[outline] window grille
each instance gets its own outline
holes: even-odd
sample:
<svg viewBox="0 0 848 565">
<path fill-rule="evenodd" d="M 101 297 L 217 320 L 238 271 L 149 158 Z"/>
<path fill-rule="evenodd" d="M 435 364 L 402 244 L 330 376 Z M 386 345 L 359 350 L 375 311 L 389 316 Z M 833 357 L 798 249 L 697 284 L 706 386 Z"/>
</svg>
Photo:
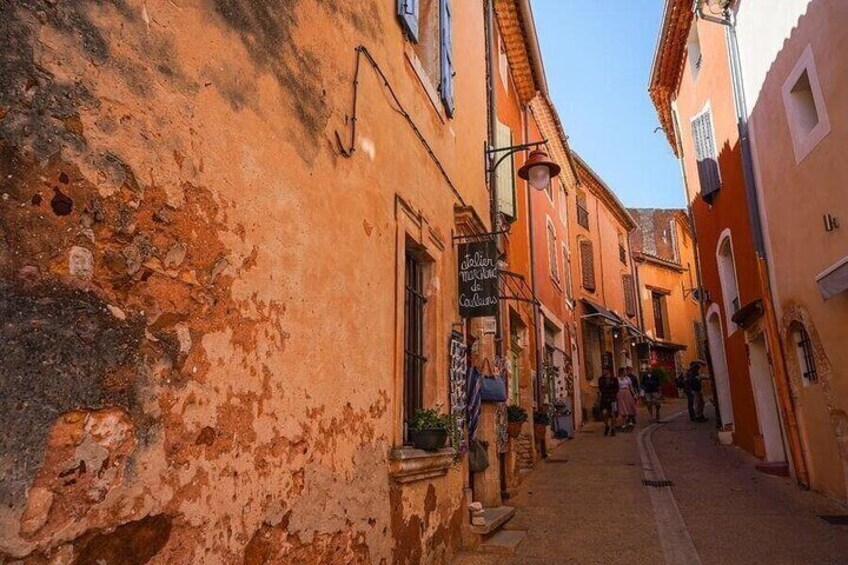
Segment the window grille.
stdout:
<svg viewBox="0 0 848 565">
<path fill-rule="evenodd" d="M 798 326 L 795 331 L 796 341 L 803 378 L 812 383 L 817 381 L 817 372 L 813 349 L 809 335 L 804 327 Z"/>
<path fill-rule="evenodd" d="M 408 422 L 423 405 L 424 368 L 427 361 L 425 354 L 424 318 L 426 299 L 424 292 L 424 266 L 413 254 L 407 253 L 406 258 L 405 281 L 405 310 L 404 349 L 404 427 L 406 432 Z"/>
</svg>

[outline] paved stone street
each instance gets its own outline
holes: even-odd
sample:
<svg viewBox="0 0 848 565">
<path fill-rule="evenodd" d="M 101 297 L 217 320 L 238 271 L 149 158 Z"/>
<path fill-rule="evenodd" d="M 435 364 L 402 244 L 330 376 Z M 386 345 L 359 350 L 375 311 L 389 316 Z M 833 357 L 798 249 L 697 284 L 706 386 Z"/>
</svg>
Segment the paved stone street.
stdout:
<svg viewBox="0 0 848 565">
<path fill-rule="evenodd" d="M 461 565 L 547 563 L 614 564 L 663 563 L 733 563 L 812 564 L 845 563 L 848 558 L 848 525 L 831 525 L 818 515 L 848 515 L 846 508 L 818 494 L 797 489 L 789 479 L 767 476 L 754 470 L 755 459 L 735 447 L 715 444 L 713 423 L 693 424 L 684 415 L 645 431 L 646 415 L 641 411 L 642 424 L 633 433 L 620 433 L 614 438 L 603 437 L 602 425 L 593 423 L 585 427 L 574 439 L 555 450 L 524 483 L 518 495 L 508 502 L 519 510 L 506 529 L 527 530 L 528 536 L 513 556 L 464 553 L 455 562 Z M 644 472 L 661 472 L 675 484 L 671 489 L 643 486 Z M 664 419 L 686 408 L 681 401 L 665 405 Z M 643 468 L 643 456 L 650 458 L 651 445 L 661 464 L 661 470 L 649 463 Z M 656 514 L 665 526 L 659 537 Z M 639 436 L 642 441 L 648 452 L 640 455 Z"/>
</svg>

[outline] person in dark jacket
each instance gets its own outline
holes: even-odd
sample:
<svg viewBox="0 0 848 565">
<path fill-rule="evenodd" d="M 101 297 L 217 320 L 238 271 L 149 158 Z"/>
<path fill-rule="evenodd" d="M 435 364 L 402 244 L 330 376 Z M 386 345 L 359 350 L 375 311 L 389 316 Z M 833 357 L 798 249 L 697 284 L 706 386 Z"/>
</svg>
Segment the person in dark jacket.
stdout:
<svg viewBox="0 0 848 565">
<path fill-rule="evenodd" d="M 615 436 L 615 430 L 617 423 L 617 397 L 619 390 L 618 378 L 612 377 L 608 369 L 604 369 L 602 376 L 598 380 L 598 386 L 600 397 L 600 405 L 603 416 L 605 426 L 604 435 L 608 435 Z"/>
<path fill-rule="evenodd" d="M 646 368 L 642 374 L 641 388 L 644 394 L 644 400 L 650 417 L 659 422 L 660 416 L 661 400 L 660 387 L 661 383 L 658 375 Z"/>
<path fill-rule="evenodd" d="M 707 420 L 704 416 L 704 403 L 700 371 L 703 364 L 700 360 L 695 360 L 690 363 L 690 367 L 686 374 L 685 391 L 686 391 L 688 408 L 690 420 L 697 422 L 706 422 Z"/>
</svg>

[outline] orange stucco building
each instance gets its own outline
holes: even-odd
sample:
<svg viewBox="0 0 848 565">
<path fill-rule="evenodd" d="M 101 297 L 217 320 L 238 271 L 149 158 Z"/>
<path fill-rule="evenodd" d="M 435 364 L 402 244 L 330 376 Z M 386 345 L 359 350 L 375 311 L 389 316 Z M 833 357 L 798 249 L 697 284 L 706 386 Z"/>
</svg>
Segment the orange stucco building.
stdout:
<svg viewBox="0 0 848 565">
<path fill-rule="evenodd" d="M 779 413 L 791 410 L 785 390 L 786 381 L 782 363 L 770 363 L 769 359 L 781 359 L 781 348 L 770 297 L 763 252 L 757 238 L 759 227 L 756 205 L 746 176 L 732 72 L 728 65 L 729 45 L 726 26 L 698 15 L 686 0 L 667 0 L 652 69 L 649 91 L 672 149 L 680 160 L 684 185 L 696 239 L 702 284 L 711 371 L 715 380 L 723 431 L 733 433 L 733 442 L 782 469 L 797 450 L 797 441 L 784 444 Z"/>
<path fill-rule="evenodd" d="M 568 194 L 569 209 L 574 211 L 574 220 L 568 223 L 572 254 L 571 271 L 576 307 L 577 339 L 580 358 L 580 417 L 585 421 L 597 399 L 597 379 L 605 370 L 615 374 L 620 367 L 635 367 L 636 346 L 643 333 L 639 329 L 638 308 L 633 277 L 633 260 L 630 252 L 629 235 L 636 226 L 632 218 L 613 192 L 579 155 L 572 152 L 575 174 L 575 184 Z"/>
<path fill-rule="evenodd" d="M 648 338 L 639 344 L 639 358 L 650 365 L 664 367 L 670 380 L 663 388 L 667 394 L 675 392 L 674 377 L 687 369 L 691 361 L 706 358 L 704 328 L 700 311 L 697 269 L 690 223 L 686 212 L 681 209 L 661 209 L 629 208 L 629 212 L 638 227 L 631 233 L 630 239 L 635 269 L 635 280 L 640 308 L 640 326 Z"/>
<path fill-rule="evenodd" d="M 810 487 L 844 500 L 848 493 L 848 350 L 845 345 L 848 334 L 848 233 L 844 224 L 848 214 L 848 164 L 844 152 L 848 139 L 848 76 L 844 70 L 848 54 L 848 4 L 835 0 L 785 0 L 778 11 L 748 0 L 733 6 L 755 176 L 774 303 L 783 348 L 793 411 L 783 415 L 796 421 Z"/>
<path fill-rule="evenodd" d="M 410 448 L 406 430 L 414 408 L 451 409 L 449 338 L 458 330 L 465 345 L 477 336 L 472 364 L 492 350 L 493 337 L 458 316 L 457 249 L 451 236 L 491 231 L 490 196 L 481 152 L 488 138 L 486 3 L 421 1 L 417 17 L 399 16 L 396 2 L 214 2 L 186 4 L 132 1 L 117 3 L 54 2 L 39 12 L 26 3 L 1 3 L 3 38 L 0 95 L 0 310 L 5 321 L 0 350 L 3 443 L 0 521 L 0 560 L 50 555 L 82 562 L 122 562 L 121 548 L 136 547 L 159 562 L 445 562 L 468 534 L 468 462 L 451 448 L 433 453 Z"/>
</svg>

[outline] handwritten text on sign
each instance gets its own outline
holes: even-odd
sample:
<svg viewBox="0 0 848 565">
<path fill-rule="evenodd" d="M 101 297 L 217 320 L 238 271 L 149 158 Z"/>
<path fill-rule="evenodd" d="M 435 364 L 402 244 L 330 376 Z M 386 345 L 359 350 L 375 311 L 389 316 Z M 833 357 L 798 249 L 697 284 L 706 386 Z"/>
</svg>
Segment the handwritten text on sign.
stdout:
<svg viewBox="0 0 848 565">
<path fill-rule="evenodd" d="M 496 314 L 498 303 L 498 273 L 497 262 L 498 254 L 495 242 L 489 241 L 463 244 L 458 246 L 459 298 L 460 315 L 465 318 L 492 316 Z"/>
</svg>

